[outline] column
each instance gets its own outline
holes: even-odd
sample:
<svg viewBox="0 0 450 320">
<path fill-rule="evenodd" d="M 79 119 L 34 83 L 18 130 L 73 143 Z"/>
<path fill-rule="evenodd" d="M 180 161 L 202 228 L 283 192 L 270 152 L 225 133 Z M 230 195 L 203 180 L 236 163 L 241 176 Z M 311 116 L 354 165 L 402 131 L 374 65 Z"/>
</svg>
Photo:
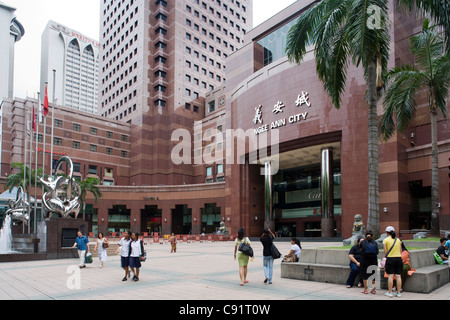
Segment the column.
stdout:
<svg viewBox="0 0 450 320">
<path fill-rule="evenodd" d="M 321 221 L 322 237 L 335 237 L 334 226 L 334 190 L 333 186 L 334 182 L 333 171 L 333 152 L 332 148 L 323 148 L 321 151 L 322 160 L 321 167 L 321 188 L 322 210 L 322 219 Z"/>
<path fill-rule="evenodd" d="M 275 221 L 273 221 L 273 189 L 272 168 L 271 163 L 272 162 L 269 161 L 265 162 L 265 219 L 264 228 L 267 228 L 273 230 L 275 229 Z"/>
</svg>

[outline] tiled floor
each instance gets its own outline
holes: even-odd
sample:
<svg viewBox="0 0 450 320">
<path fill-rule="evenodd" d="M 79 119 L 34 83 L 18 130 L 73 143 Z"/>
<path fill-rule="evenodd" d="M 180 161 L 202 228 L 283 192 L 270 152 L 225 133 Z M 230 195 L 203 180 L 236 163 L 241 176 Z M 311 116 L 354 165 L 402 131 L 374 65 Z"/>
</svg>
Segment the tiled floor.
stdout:
<svg viewBox="0 0 450 320">
<path fill-rule="evenodd" d="M 117 300 L 232 300 L 240 300 L 243 296 L 248 300 L 388 300 L 383 295 L 385 291 L 380 291 L 375 295 L 363 295 L 360 288 L 348 289 L 341 285 L 282 279 L 280 275 L 280 260 L 275 261 L 273 285 L 263 284 L 264 276 L 262 261 L 262 247 L 260 243 L 254 243 L 256 258 L 249 265 L 248 283 L 243 288 L 239 284 L 238 266 L 233 257 L 233 243 L 179 243 L 178 252 L 171 254 L 169 245 L 147 244 L 148 260 L 142 266 L 139 282 L 121 282 L 124 273 L 120 266 L 119 256 L 110 256 L 104 268 L 99 268 L 98 260 L 94 258 L 94 263 L 83 269 L 77 268 L 78 259 L 9 263 L 0 263 L 0 299 L 5 300 Z M 450 295 L 450 284 L 429 294 L 404 293 L 402 300 L 447 300 Z M 303 243 L 304 248 L 335 246 L 335 243 Z M 276 243 L 280 251 L 285 254 L 289 251 L 290 243 Z M 78 290 L 76 286 L 78 280 L 80 285 Z"/>
</svg>

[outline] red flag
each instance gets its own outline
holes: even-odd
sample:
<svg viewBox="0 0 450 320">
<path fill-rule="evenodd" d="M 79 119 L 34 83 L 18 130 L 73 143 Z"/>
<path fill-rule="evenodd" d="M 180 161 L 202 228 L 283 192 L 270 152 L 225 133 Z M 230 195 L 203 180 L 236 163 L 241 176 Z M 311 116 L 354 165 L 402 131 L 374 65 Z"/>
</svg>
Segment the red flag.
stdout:
<svg viewBox="0 0 450 320">
<path fill-rule="evenodd" d="M 47 94 L 47 84 L 45 87 L 45 95 L 43 107 L 43 115 L 46 116 L 47 116 L 47 115 L 49 111 L 48 92 Z"/>
<path fill-rule="evenodd" d="M 37 132 L 37 126 L 36 119 L 35 108 L 33 104 L 33 114 L 32 123 L 32 127 L 35 132 Z"/>
</svg>

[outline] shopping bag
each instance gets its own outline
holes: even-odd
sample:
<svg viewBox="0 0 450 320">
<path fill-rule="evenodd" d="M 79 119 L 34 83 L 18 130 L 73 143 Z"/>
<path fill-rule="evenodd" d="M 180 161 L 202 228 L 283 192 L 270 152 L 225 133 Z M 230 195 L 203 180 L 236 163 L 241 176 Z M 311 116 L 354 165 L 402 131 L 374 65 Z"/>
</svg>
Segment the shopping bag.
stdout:
<svg viewBox="0 0 450 320">
<path fill-rule="evenodd" d="M 85 258 L 85 262 L 86 264 L 90 264 L 93 263 L 92 254 L 89 252 L 87 252 Z"/>
</svg>

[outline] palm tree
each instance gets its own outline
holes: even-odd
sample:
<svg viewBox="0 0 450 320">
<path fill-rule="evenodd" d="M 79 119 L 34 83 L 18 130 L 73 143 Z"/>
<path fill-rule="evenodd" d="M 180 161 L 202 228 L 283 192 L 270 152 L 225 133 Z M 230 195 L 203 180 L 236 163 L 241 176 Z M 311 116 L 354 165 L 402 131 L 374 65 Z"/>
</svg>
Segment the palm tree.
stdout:
<svg viewBox="0 0 450 320">
<path fill-rule="evenodd" d="M 419 12 L 429 15 L 435 21 L 438 26 L 443 28 L 447 54 L 450 54 L 450 2 L 447 0 L 397 0 L 397 3 L 407 8 L 411 11 L 415 8 L 419 10 Z"/>
<path fill-rule="evenodd" d="M 450 77 L 450 56 L 444 53 L 444 42 L 435 28 L 429 26 L 429 22 L 426 18 L 423 25 L 422 32 L 410 39 L 411 50 L 415 57 L 415 66 L 404 66 L 393 69 L 387 75 L 387 90 L 384 100 L 384 113 L 380 121 L 380 133 L 382 138 L 387 140 L 394 134 L 395 130 L 402 132 L 407 129 L 414 119 L 416 109 L 415 96 L 423 91 L 427 93 L 431 123 L 432 155 L 432 199 L 431 232 L 433 236 L 440 236 L 439 210 L 438 153 L 437 119 L 439 111 L 446 117 L 447 99 L 449 95 Z"/>
<path fill-rule="evenodd" d="M 11 169 L 15 170 L 18 169 L 19 171 L 15 173 L 8 176 L 7 181 L 4 187 L 5 190 L 9 190 L 11 192 L 13 188 L 21 186 L 26 188 L 23 188 L 27 194 L 29 192 L 30 178 L 30 168 L 22 163 L 15 162 L 11 164 Z M 43 169 L 38 167 L 37 172 L 33 168 L 31 171 L 31 184 L 34 188 L 37 177 L 37 187 L 39 188 L 43 187 L 39 179 L 43 177 Z M 26 183 L 24 187 L 24 179 Z"/>
<path fill-rule="evenodd" d="M 315 52 L 316 68 L 319 79 L 323 82 L 324 88 L 329 95 L 335 107 L 340 108 L 347 78 L 347 72 L 350 62 L 363 68 L 367 87 L 366 96 L 369 118 L 368 128 L 369 136 L 368 141 L 369 179 L 368 220 L 367 227 L 379 236 L 379 194 L 378 171 L 378 130 L 377 107 L 380 92 L 383 86 L 382 75 L 387 69 L 390 40 L 387 8 L 388 0 L 324 0 L 313 3 L 312 7 L 302 14 L 297 23 L 293 26 L 288 35 L 286 52 L 291 61 L 300 64 L 307 50 L 308 45 L 315 44 Z"/>
<path fill-rule="evenodd" d="M 86 205 L 85 200 L 88 192 L 90 192 L 94 197 L 96 203 L 98 199 L 102 197 L 102 193 L 99 187 L 97 187 L 101 184 L 99 179 L 95 177 L 89 177 L 85 180 L 81 181 L 80 179 L 76 178 L 74 179 L 79 183 L 81 191 L 80 196 L 81 205 L 83 212 L 83 220 L 85 216 L 85 209 Z"/>
</svg>

